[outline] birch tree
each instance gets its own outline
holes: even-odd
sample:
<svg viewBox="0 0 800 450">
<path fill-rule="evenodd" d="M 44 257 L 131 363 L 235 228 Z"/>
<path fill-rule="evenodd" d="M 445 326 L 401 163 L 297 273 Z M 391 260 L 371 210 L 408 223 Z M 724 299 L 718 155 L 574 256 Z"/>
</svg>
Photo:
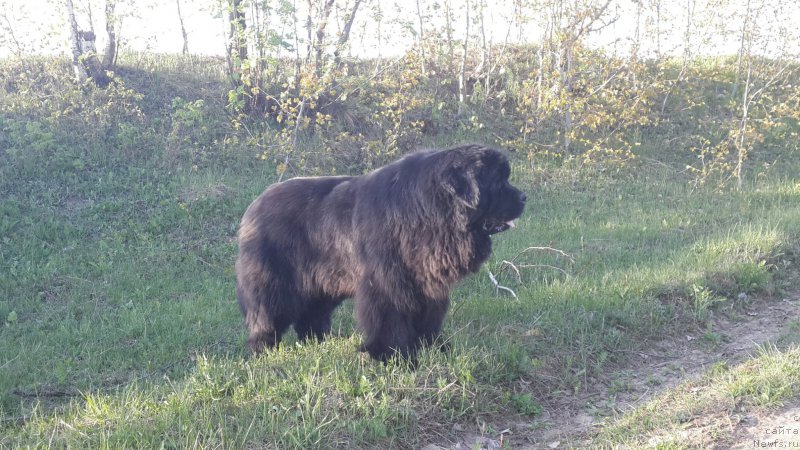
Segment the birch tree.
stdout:
<svg viewBox="0 0 800 450">
<path fill-rule="evenodd" d="M 106 26 L 107 39 L 103 57 L 103 67 L 107 69 L 113 68 L 116 63 L 117 49 L 117 40 L 116 33 L 117 19 L 115 11 L 117 0 L 106 0 L 105 10 Z"/>
<path fill-rule="evenodd" d="M 470 14 L 471 4 L 470 0 L 465 0 L 465 26 L 462 50 L 461 60 L 458 77 L 458 115 L 462 114 L 466 97 L 466 67 L 468 55 L 468 47 L 470 28 Z"/>
<path fill-rule="evenodd" d="M 181 32 L 183 42 L 182 51 L 182 55 L 187 55 L 189 52 L 188 38 L 188 34 L 185 27 L 184 20 L 181 9 L 181 4 L 180 0 L 176 0 L 177 13 Z"/>
<path fill-rule="evenodd" d="M 91 78 L 98 86 L 103 87 L 107 86 L 111 79 L 106 75 L 104 67 L 98 58 L 95 45 L 95 34 L 91 31 L 84 31 L 79 29 L 74 6 L 72 0 L 64 0 L 64 4 L 69 32 L 73 71 L 77 82 L 82 83 Z"/>
</svg>

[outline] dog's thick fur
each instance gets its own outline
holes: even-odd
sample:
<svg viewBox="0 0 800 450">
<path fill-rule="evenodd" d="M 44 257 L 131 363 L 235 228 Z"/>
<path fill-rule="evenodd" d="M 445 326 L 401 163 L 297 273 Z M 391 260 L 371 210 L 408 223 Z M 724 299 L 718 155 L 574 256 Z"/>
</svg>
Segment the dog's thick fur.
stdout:
<svg viewBox="0 0 800 450">
<path fill-rule="evenodd" d="M 236 265 L 238 301 L 249 333 L 249 346 L 255 354 L 278 343 L 289 326 L 293 325 L 300 339 L 321 338 L 330 330 L 332 312 L 345 298 L 354 297 L 357 322 L 364 336 L 363 348 L 374 358 L 384 360 L 397 351 L 404 356 L 413 355 L 420 344 L 429 344 L 438 338 L 449 303 L 449 293 L 457 281 L 478 269 L 491 253 L 491 234 L 506 230 L 523 211 L 526 195 L 508 183 L 510 168 L 505 155 L 494 149 L 477 145 L 466 145 L 445 150 L 414 153 L 364 176 L 297 178 L 273 185 L 251 204 L 243 216 L 238 235 L 239 253 Z"/>
</svg>

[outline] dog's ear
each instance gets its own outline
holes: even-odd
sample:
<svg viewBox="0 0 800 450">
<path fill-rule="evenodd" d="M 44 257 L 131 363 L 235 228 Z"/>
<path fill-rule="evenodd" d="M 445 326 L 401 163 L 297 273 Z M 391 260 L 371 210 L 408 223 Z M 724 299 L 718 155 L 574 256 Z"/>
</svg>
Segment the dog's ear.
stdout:
<svg viewBox="0 0 800 450">
<path fill-rule="evenodd" d="M 479 189 L 476 177 L 474 171 L 474 167 L 452 166 L 445 171 L 441 183 L 442 187 L 459 201 L 468 207 L 473 209 L 477 207 L 479 200 Z"/>
</svg>

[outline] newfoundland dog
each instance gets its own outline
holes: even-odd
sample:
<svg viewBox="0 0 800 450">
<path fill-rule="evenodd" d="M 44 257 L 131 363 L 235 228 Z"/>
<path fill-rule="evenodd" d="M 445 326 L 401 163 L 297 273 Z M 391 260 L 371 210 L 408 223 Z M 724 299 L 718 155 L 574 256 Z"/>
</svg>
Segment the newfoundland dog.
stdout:
<svg viewBox="0 0 800 450">
<path fill-rule="evenodd" d="M 412 357 L 420 345 L 436 341 L 449 305 L 449 292 L 460 279 L 477 271 L 491 253 L 491 235 L 511 228 L 523 211 L 527 196 L 509 183 L 510 164 L 499 150 L 479 145 L 465 145 L 444 150 L 413 153 L 363 176 L 295 178 L 271 186 L 246 209 L 238 233 L 239 252 L 236 267 L 238 300 L 249 334 L 249 348 L 256 353 L 276 345 L 291 324 L 301 340 L 313 337 L 321 340 L 330 329 L 332 312 L 345 298 L 354 297 L 356 321 L 365 339 L 361 350 L 382 361 L 396 353 Z"/>
</svg>

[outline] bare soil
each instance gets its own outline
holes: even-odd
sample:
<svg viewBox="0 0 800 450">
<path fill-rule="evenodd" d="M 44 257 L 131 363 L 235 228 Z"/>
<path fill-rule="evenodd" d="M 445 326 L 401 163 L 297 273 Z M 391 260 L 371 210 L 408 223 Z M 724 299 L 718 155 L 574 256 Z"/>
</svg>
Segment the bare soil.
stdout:
<svg viewBox="0 0 800 450">
<path fill-rule="evenodd" d="M 427 445 L 423 450 L 466 449 L 492 450 L 501 448 L 546 449 L 593 447 L 593 437 L 603 424 L 645 403 L 661 393 L 699 377 L 711 366 L 720 362 L 733 366 L 755 355 L 763 344 L 776 341 L 786 334 L 791 323 L 800 319 L 800 293 L 783 299 L 752 301 L 737 310 L 736 318 L 714 318 L 711 334 L 699 329 L 679 334 L 655 343 L 645 351 L 631 352 L 601 379 L 593 379 L 582 393 L 546 399 L 543 403 L 544 412 L 528 423 L 510 418 L 508 423 L 478 424 L 475 431 L 456 429 L 449 433 L 453 441 Z M 699 448 L 800 448 L 800 400 L 779 410 L 754 409 L 738 411 L 734 422 L 728 417 L 694 418 L 685 429 L 686 441 Z M 726 435 L 718 438 L 714 432 L 720 428 L 719 420 L 725 420 Z M 501 431 L 481 432 L 481 429 Z"/>
</svg>

